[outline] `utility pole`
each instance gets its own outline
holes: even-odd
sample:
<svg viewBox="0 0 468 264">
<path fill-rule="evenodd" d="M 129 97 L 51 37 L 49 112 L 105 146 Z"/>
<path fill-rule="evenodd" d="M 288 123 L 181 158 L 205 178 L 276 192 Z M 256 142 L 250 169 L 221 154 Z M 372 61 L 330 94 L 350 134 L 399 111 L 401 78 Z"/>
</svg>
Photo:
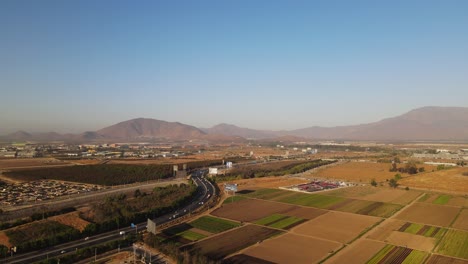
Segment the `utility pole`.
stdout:
<svg viewBox="0 0 468 264">
<path fill-rule="evenodd" d="M 97 260 L 97 248 L 95 248 L 95 258 L 94 262 L 98 261 Z"/>
</svg>

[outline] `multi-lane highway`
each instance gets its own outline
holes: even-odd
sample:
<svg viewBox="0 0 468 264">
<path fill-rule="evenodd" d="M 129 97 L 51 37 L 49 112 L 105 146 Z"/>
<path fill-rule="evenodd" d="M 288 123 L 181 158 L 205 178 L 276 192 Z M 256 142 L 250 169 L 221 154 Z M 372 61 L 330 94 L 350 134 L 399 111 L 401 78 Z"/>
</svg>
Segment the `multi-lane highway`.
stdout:
<svg viewBox="0 0 468 264">
<path fill-rule="evenodd" d="M 95 246 L 96 245 L 121 238 L 131 232 L 138 232 L 146 229 L 147 222 L 135 224 L 135 227 L 128 227 L 86 238 L 74 241 L 37 251 L 21 254 L 14 255 L 5 259 L 1 259 L 0 263 L 31 263 L 47 259 L 48 258 L 55 258 L 75 251 L 82 248 Z M 158 217 L 152 220 L 158 225 L 161 225 L 188 214 L 201 207 L 213 197 L 215 193 L 215 186 L 205 178 L 206 170 L 197 170 L 192 173 L 192 178 L 197 187 L 197 192 L 191 203 L 172 212 Z"/>
</svg>

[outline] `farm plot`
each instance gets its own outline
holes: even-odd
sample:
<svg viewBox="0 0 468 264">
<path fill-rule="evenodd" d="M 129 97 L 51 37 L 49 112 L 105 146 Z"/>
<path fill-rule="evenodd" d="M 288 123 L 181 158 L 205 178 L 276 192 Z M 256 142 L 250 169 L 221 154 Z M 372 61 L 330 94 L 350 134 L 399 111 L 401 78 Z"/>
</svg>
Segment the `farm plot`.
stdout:
<svg viewBox="0 0 468 264">
<path fill-rule="evenodd" d="M 376 217 L 367 216 L 331 211 L 296 227 L 290 231 L 296 234 L 310 236 L 336 241 L 341 243 L 345 243 L 355 238 L 356 237 L 367 228 L 378 222 L 380 219 Z"/>
<path fill-rule="evenodd" d="M 370 201 L 392 203 L 403 205 L 405 205 L 412 201 L 419 196 L 422 192 L 411 190 L 407 191 L 403 190 L 384 187 L 359 186 L 343 188 L 337 190 L 333 190 L 325 193 L 328 195 L 344 197 Z"/>
<path fill-rule="evenodd" d="M 295 193 L 291 195 L 277 200 L 277 201 L 287 203 L 298 205 L 314 207 L 319 208 L 327 208 L 344 201 L 347 199 L 341 197 L 329 196 L 316 194 Z"/>
<path fill-rule="evenodd" d="M 341 244 L 336 242 L 298 235 L 288 233 L 284 235 L 268 240 L 249 248 L 244 251 L 243 254 L 254 257 L 277 263 L 316 263 L 327 256 L 330 253 L 340 248 Z"/>
<path fill-rule="evenodd" d="M 221 234 L 181 248 L 182 251 L 197 252 L 214 260 L 219 260 L 242 249 L 281 233 L 281 231 L 255 225 L 251 225 L 249 224 L 237 229 L 231 230 Z"/>
<path fill-rule="evenodd" d="M 391 245 L 387 245 L 382 249 L 367 262 L 368 264 L 395 263 L 423 263 L 427 257 L 428 253 L 408 248 Z"/>
<path fill-rule="evenodd" d="M 412 234 L 439 239 L 443 236 L 444 232 L 448 229 L 438 227 L 420 224 L 412 223 L 405 223 L 404 225 L 400 227 L 398 231 L 407 233 Z"/>
<path fill-rule="evenodd" d="M 364 215 L 382 217 L 386 218 L 392 215 L 397 211 L 403 206 L 394 204 L 379 202 L 366 201 L 362 200 L 351 200 L 353 201 L 342 204 L 343 205 L 339 204 L 330 209 L 346 212 L 354 213 Z"/>
<path fill-rule="evenodd" d="M 346 263 L 353 264 L 359 264 L 364 263 L 371 258 L 385 246 L 385 243 L 377 241 L 365 239 L 363 240 L 359 240 L 347 247 L 341 251 L 335 256 L 330 259 L 327 263 L 336 264 Z"/>
<path fill-rule="evenodd" d="M 462 230 L 468 231 L 468 209 L 463 209 L 460 213 L 456 220 L 453 224 L 452 227 L 459 229 L 464 229 Z"/>
<path fill-rule="evenodd" d="M 468 262 L 468 261 L 463 260 L 440 255 L 433 254 L 426 263 L 427 264 L 467 264 Z"/>
<path fill-rule="evenodd" d="M 273 214 L 273 215 L 266 217 L 255 222 L 257 224 L 263 225 L 275 228 L 282 229 L 287 229 L 291 228 L 307 220 L 304 219 L 292 216 L 288 216 L 279 214 Z"/>
<path fill-rule="evenodd" d="M 211 213 L 212 215 L 244 222 L 251 222 L 275 214 L 281 214 L 298 217 L 306 219 L 312 219 L 327 212 L 327 211 L 313 208 L 305 208 L 297 206 L 262 200 L 246 198 L 237 202 L 229 204 L 225 204 L 220 208 Z"/>
<path fill-rule="evenodd" d="M 437 252 L 441 254 L 461 258 L 468 260 L 468 232 L 457 230 L 452 229 L 447 231 L 446 235 L 443 237 L 440 243 L 437 248 Z"/>
<path fill-rule="evenodd" d="M 448 227 L 460 210 L 460 208 L 424 203 L 415 203 L 398 214 L 395 218 L 409 222 L 422 223 L 429 225 Z"/>
<path fill-rule="evenodd" d="M 452 196 L 450 195 L 445 194 L 443 195 L 439 195 L 433 202 L 433 204 L 437 204 L 442 205 L 446 204 L 451 200 Z"/>
<path fill-rule="evenodd" d="M 210 232 L 211 233 L 219 233 L 239 226 L 242 224 L 235 222 L 231 221 L 210 216 L 204 216 L 199 218 L 194 221 L 190 222 L 190 225 L 193 227 Z"/>
<path fill-rule="evenodd" d="M 273 262 L 268 261 L 258 258 L 257 258 L 243 254 L 239 254 L 231 257 L 223 261 L 224 264 L 242 264 L 246 263 L 253 264 L 276 264 Z"/>
<path fill-rule="evenodd" d="M 468 170 L 465 168 L 453 168 L 446 170 L 441 170 L 433 172 L 426 173 L 412 177 L 404 178 L 398 182 L 403 186 L 406 186 L 431 190 L 435 191 L 439 191 L 451 193 L 459 193 L 464 194 L 468 193 L 468 183 L 462 173 Z"/>
</svg>

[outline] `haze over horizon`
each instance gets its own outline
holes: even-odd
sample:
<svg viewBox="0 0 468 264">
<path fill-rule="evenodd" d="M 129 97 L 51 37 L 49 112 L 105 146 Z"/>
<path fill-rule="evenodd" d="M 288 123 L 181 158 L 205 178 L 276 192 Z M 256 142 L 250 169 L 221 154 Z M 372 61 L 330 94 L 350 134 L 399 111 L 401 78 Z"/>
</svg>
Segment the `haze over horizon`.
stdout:
<svg viewBox="0 0 468 264">
<path fill-rule="evenodd" d="M 390 3 L 330 1 L 299 1 L 292 3 L 285 1 L 140 1 L 136 4 L 129 1 L 7 1 L 0 1 L 0 30 L 3 39 L 0 45 L 0 135 L 17 131 L 73 133 L 99 129 L 129 119 L 141 117 L 180 122 L 198 127 L 210 127 L 222 122 L 255 129 L 289 130 L 313 126 L 330 126 L 363 124 L 403 114 L 413 109 L 425 106 L 467 106 L 468 90 L 468 1 L 394 1 Z"/>
</svg>

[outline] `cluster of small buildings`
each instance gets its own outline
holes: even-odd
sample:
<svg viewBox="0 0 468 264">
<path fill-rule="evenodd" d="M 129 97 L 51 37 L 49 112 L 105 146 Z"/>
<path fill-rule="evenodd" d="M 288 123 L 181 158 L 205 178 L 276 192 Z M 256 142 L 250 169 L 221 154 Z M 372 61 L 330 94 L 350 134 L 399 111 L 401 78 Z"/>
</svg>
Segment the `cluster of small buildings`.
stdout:
<svg viewBox="0 0 468 264">
<path fill-rule="evenodd" d="M 461 149 L 457 151 L 451 151 L 443 149 L 439 149 L 435 151 L 438 153 L 415 153 L 413 154 L 413 158 L 429 159 L 436 159 L 455 160 L 468 160 L 468 149 Z"/>
<path fill-rule="evenodd" d="M 341 181 L 319 180 L 314 180 L 308 183 L 296 185 L 285 187 L 279 187 L 284 189 L 302 192 L 313 192 L 331 189 L 334 189 L 344 187 L 354 186 L 354 184 Z"/>
<path fill-rule="evenodd" d="M 101 190 L 103 187 L 95 185 L 91 185 L 78 183 L 68 183 L 48 180 L 46 181 L 34 181 L 25 183 L 11 184 L 5 184 L 0 186 L 0 206 L 18 205 L 31 202 L 47 200 L 52 199 L 56 197 L 83 193 L 93 191 Z"/>
</svg>

